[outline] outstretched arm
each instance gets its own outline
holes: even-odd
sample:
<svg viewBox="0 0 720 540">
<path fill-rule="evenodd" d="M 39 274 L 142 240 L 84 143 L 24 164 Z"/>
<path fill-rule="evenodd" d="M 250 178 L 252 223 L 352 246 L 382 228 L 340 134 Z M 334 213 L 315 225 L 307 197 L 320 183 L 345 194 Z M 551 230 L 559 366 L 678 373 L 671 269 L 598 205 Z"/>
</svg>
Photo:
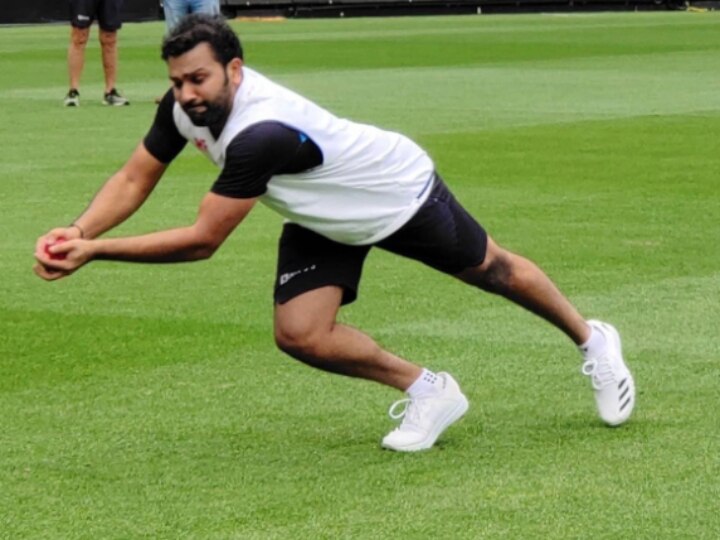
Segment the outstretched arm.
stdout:
<svg viewBox="0 0 720 540">
<path fill-rule="evenodd" d="M 94 238 L 122 223 L 136 211 L 144 202 L 155 187 L 168 166 L 155 158 L 146 148 L 144 143 L 140 143 L 126 163 L 119 171 L 109 178 L 93 199 L 89 206 L 74 222 L 82 233 L 83 238 Z"/>
<path fill-rule="evenodd" d="M 45 280 L 52 280 L 70 274 L 85 264 L 95 259 L 152 263 L 183 262 L 209 258 L 250 211 L 257 199 L 239 199 L 208 193 L 202 201 L 196 221 L 192 226 L 166 230 L 139 236 L 116 238 L 86 239 L 77 238 L 57 243 L 50 247 L 47 253 L 43 247 L 36 249 L 35 256 L 39 264 L 35 268 L 36 273 Z"/>
<path fill-rule="evenodd" d="M 36 253 L 45 253 L 46 247 L 54 245 L 60 240 L 69 240 L 81 238 L 90 239 L 95 237 L 123 222 L 140 207 L 154 188 L 168 166 L 149 153 L 144 144 L 140 143 L 123 167 L 106 181 L 85 211 L 75 220 L 71 226 L 55 228 L 39 237 L 36 243 Z M 38 263 L 34 269 L 36 273 L 45 279 L 57 279 L 67 274 L 50 266 L 43 268 L 38 268 L 42 263 L 39 258 Z"/>
</svg>

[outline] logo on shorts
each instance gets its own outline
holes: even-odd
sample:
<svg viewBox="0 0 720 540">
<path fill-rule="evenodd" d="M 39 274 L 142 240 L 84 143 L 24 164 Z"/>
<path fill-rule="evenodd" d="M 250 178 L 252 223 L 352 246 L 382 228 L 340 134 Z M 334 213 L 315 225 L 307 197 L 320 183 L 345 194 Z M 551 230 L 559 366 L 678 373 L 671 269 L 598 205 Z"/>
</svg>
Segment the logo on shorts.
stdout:
<svg viewBox="0 0 720 540">
<path fill-rule="evenodd" d="M 77 19 L 80 21 L 89 21 L 90 19 L 90 17 L 86 15 L 77 14 Z"/>
<path fill-rule="evenodd" d="M 310 266 L 296 271 L 285 273 L 280 275 L 279 280 L 279 285 L 284 285 L 288 282 L 293 278 L 300 274 L 305 273 L 312 271 L 316 269 L 316 265 L 314 264 Z"/>
</svg>

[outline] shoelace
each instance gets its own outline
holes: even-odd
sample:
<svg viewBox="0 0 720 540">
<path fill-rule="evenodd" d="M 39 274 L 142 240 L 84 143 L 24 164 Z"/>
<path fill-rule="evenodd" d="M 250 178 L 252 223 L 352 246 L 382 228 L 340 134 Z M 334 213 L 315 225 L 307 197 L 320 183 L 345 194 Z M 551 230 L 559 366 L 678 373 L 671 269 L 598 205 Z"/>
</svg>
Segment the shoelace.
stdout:
<svg viewBox="0 0 720 540">
<path fill-rule="evenodd" d="M 395 420 L 403 419 L 398 429 L 406 428 L 419 429 L 420 412 L 421 408 L 420 406 L 421 400 L 417 399 L 406 398 L 397 401 L 392 404 L 388 412 L 388 415 Z M 396 410 L 400 407 L 404 407 L 399 411 Z"/>
<path fill-rule="evenodd" d="M 615 383 L 615 374 L 609 362 L 605 360 L 589 359 L 582 364 L 582 373 L 587 376 L 591 377 L 592 384 L 595 389 L 599 390 L 610 384 Z"/>
<path fill-rule="evenodd" d="M 404 417 L 410 404 L 412 400 L 409 398 L 404 398 L 406 399 L 399 400 L 393 403 L 389 409 L 388 414 L 392 419 L 397 420 Z M 396 412 L 397 407 L 404 405 L 404 408 L 400 412 Z"/>
</svg>

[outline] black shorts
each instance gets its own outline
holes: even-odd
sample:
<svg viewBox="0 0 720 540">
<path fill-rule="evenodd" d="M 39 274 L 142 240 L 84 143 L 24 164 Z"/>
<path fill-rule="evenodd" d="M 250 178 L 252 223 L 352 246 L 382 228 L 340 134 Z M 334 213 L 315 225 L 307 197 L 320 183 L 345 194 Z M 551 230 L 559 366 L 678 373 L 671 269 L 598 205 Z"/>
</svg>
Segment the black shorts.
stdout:
<svg viewBox="0 0 720 540">
<path fill-rule="evenodd" d="M 93 21 L 97 19 L 99 25 L 102 30 L 109 31 L 115 31 L 121 28 L 122 24 L 120 14 L 123 2 L 123 0 L 69 0 L 71 25 L 82 29 L 90 27 Z"/>
<path fill-rule="evenodd" d="M 484 262 L 487 246 L 487 234 L 471 215 L 460 205 L 439 176 L 436 176 L 434 185 L 428 198 L 415 215 L 400 229 L 385 239 L 373 245 L 355 246 L 341 244 L 291 222 L 285 225 L 280 240 L 274 298 L 276 303 L 282 304 L 307 291 L 334 284 L 344 289 L 342 304 L 348 304 L 356 299 L 364 260 L 373 246 L 416 260 L 447 274 L 456 274 L 467 268 L 476 266 Z"/>
</svg>

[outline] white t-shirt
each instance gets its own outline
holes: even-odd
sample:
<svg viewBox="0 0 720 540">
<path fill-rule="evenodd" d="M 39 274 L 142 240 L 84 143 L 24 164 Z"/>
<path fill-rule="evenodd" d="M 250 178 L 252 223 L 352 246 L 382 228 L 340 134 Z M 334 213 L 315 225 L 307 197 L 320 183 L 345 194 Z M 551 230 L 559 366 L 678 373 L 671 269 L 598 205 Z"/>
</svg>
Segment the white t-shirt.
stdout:
<svg viewBox="0 0 720 540">
<path fill-rule="evenodd" d="M 298 173 L 272 175 L 260 200 L 267 206 L 291 221 L 341 243 L 356 245 L 370 244 L 386 238 L 407 222 L 427 198 L 434 175 L 434 164 L 423 149 L 403 135 L 339 118 L 305 98 L 273 82 L 251 69 L 243 66 L 243 80 L 235 96 L 233 108 L 220 136 L 215 140 L 208 128 L 195 126 L 179 104 L 174 105 L 173 118 L 178 131 L 185 138 L 193 142 L 219 167 L 224 167 L 227 148 L 235 138 L 245 130 L 263 122 L 278 122 L 303 134 L 313 141 L 322 153 L 322 164 Z"/>
</svg>

